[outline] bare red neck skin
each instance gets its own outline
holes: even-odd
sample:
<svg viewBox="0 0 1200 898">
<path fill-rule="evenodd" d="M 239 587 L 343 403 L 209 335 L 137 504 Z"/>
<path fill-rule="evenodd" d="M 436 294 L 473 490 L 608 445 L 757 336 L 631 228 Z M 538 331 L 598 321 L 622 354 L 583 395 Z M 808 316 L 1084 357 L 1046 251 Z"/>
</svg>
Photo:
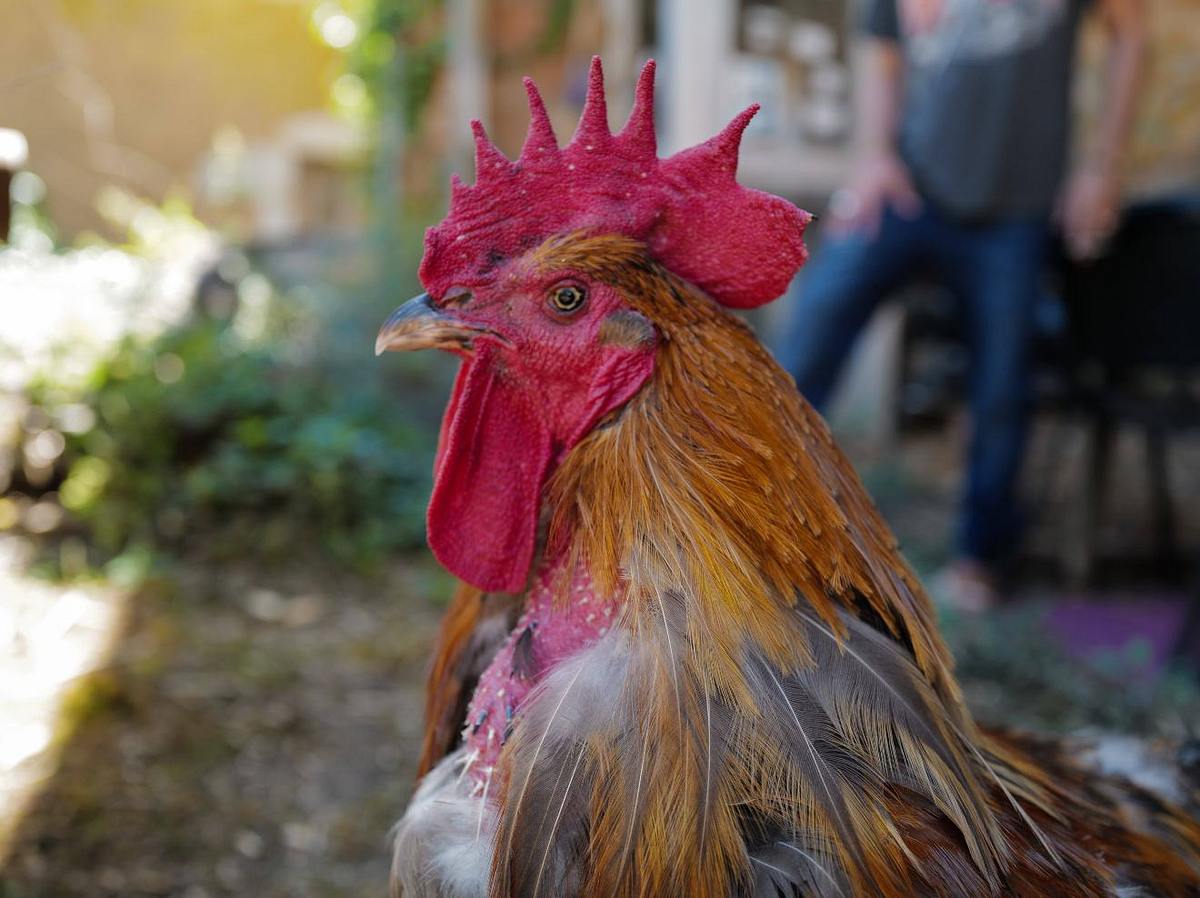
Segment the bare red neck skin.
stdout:
<svg viewBox="0 0 1200 898">
<path fill-rule="evenodd" d="M 587 571 L 579 568 L 569 580 L 561 577 L 563 561 L 554 559 L 544 563 L 534 578 L 523 613 L 506 641 L 482 676 L 471 701 L 463 734 L 469 772 L 481 794 L 487 789 L 502 747 L 508 738 L 515 715 L 530 692 L 542 678 L 559 664 L 594 644 L 610 630 L 620 608 L 615 600 L 597 595 Z M 568 600 L 556 602 L 552 584 L 570 582 Z"/>
</svg>

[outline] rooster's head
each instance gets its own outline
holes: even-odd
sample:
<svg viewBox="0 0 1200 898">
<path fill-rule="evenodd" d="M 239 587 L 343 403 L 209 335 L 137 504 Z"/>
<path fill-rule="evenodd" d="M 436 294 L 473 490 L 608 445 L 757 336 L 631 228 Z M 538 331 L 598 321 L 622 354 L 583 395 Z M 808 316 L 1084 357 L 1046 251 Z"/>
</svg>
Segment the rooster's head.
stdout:
<svg viewBox="0 0 1200 898">
<path fill-rule="evenodd" d="M 654 303 L 631 301 L 658 275 L 666 273 L 694 285 L 725 306 L 748 309 L 780 295 L 805 257 L 802 235 L 810 216 L 782 199 L 737 185 L 735 178 L 740 137 L 758 107 L 748 108 L 715 138 L 663 160 L 657 157 L 653 117 L 654 61 L 643 68 L 629 122 L 616 136 L 609 132 L 600 62 L 594 59 L 582 119 L 570 144 L 559 148 L 537 88 L 526 78 L 532 122 L 519 160 L 510 161 L 492 144 L 476 120 L 476 185 L 453 178 L 450 215 L 427 233 L 420 277 L 427 291 L 399 308 L 382 327 L 376 351 L 438 348 L 458 354 L 463 362 L 443 424 L 428 519 L 428 541 L 440 561 L 458 577 L 487 591 L 518 592 L 525 586 L 536 549 L 543 487 L 564 456 L 592 430 L 614 420 L 651 377 L 664 333 Z M 688 302 L 679 291 L 666 290 L 659 277 L 659 301 Z"/>
</svg>

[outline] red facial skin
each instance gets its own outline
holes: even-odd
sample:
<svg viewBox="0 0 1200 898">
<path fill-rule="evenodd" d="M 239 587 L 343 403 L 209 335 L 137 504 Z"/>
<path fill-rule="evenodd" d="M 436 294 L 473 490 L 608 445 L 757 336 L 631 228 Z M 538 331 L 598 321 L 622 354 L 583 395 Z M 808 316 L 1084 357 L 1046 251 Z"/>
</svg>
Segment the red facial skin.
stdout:
<svg viewBox="0 0 1200 898">
<path fill-rule="evenodd" d="M 655 342 L 635 346 L 604 344 L 599 337 L 600 326 L 611 313 L 630 310 L 613 288 L 570 271 L 536 271 L 526 260 L 501 264 L 483 284 L 447 290 L 437 305 L 461 323 L 484 332 L 473 339 L 473 350 L 456 351 L 464 360 L 443 422 L 427 524 L 429 544 L 441 563 L 460 578 L 487 591 L 514 593 L 526 588 L 535 551 L 542 489 L 562 457 L 604 417 L 620 409 L 645 383 L 654 369 Z M 584 303 L 572 313 L 556 311 L 551 298 L 565 285 L 584 291 Z"/>
</svg>

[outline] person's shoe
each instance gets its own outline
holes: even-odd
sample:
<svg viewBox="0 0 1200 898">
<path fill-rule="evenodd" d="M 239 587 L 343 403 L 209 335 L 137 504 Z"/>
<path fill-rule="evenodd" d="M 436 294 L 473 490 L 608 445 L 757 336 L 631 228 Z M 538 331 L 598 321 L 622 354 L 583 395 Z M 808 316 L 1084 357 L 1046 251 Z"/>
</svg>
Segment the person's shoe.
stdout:
<svg viewBox="0 0 1200 898">
<path fill-rule="evenodd" d="M 931 582 L 931 592 L 936 601 L 961 613 L 968 614 L 981 614 L 998 606 L 1001 598 L 994 573 L 984 564 L 974 559 L 962 558 L 946 566 L 934 576 Z"/>
</svg>

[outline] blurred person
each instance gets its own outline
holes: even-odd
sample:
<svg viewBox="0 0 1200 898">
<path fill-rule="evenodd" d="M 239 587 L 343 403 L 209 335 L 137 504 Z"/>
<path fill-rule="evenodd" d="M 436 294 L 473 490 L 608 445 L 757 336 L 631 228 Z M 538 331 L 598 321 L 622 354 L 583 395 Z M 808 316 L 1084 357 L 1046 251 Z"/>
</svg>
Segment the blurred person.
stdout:
<svg viewBox="0 0 1200 898">
<path fill-rule="evenodd" d="M 1119 166 L 1132 119 L 1147 30 L 1141 0 L 867 0 L 862 24 L 864 66 L 856 133 L 855 161 L 848 185 L 835 193 L 822 247 L 794 286 L 793 319 L 778 356 L 808 400 L 824 411 L 840 368 L 861 329 L 882 299 L 918 270 L 932 269 L 961 300 L 971 354 L 969 401 L 972 425 L 955 558 L 938 579 L 938 592 L 964 610 L 983 610 L 997 599 L 997 573 L 1014 548 L 1021 524 L 1014 492 L 1028 427 L 1029 358 L 1043 262 L 1052 228 L 1058 225 L 1070 254 L 1080 259 L 1096 255 L 1117 222 L 1120 194 Z M 1065 176 L 1069 140 L 1070 88 L 1079 23 L 1087 12 L 1102 17 L 1109 33 L 1104 112 L 1088 145 Z"/>
</svg>

